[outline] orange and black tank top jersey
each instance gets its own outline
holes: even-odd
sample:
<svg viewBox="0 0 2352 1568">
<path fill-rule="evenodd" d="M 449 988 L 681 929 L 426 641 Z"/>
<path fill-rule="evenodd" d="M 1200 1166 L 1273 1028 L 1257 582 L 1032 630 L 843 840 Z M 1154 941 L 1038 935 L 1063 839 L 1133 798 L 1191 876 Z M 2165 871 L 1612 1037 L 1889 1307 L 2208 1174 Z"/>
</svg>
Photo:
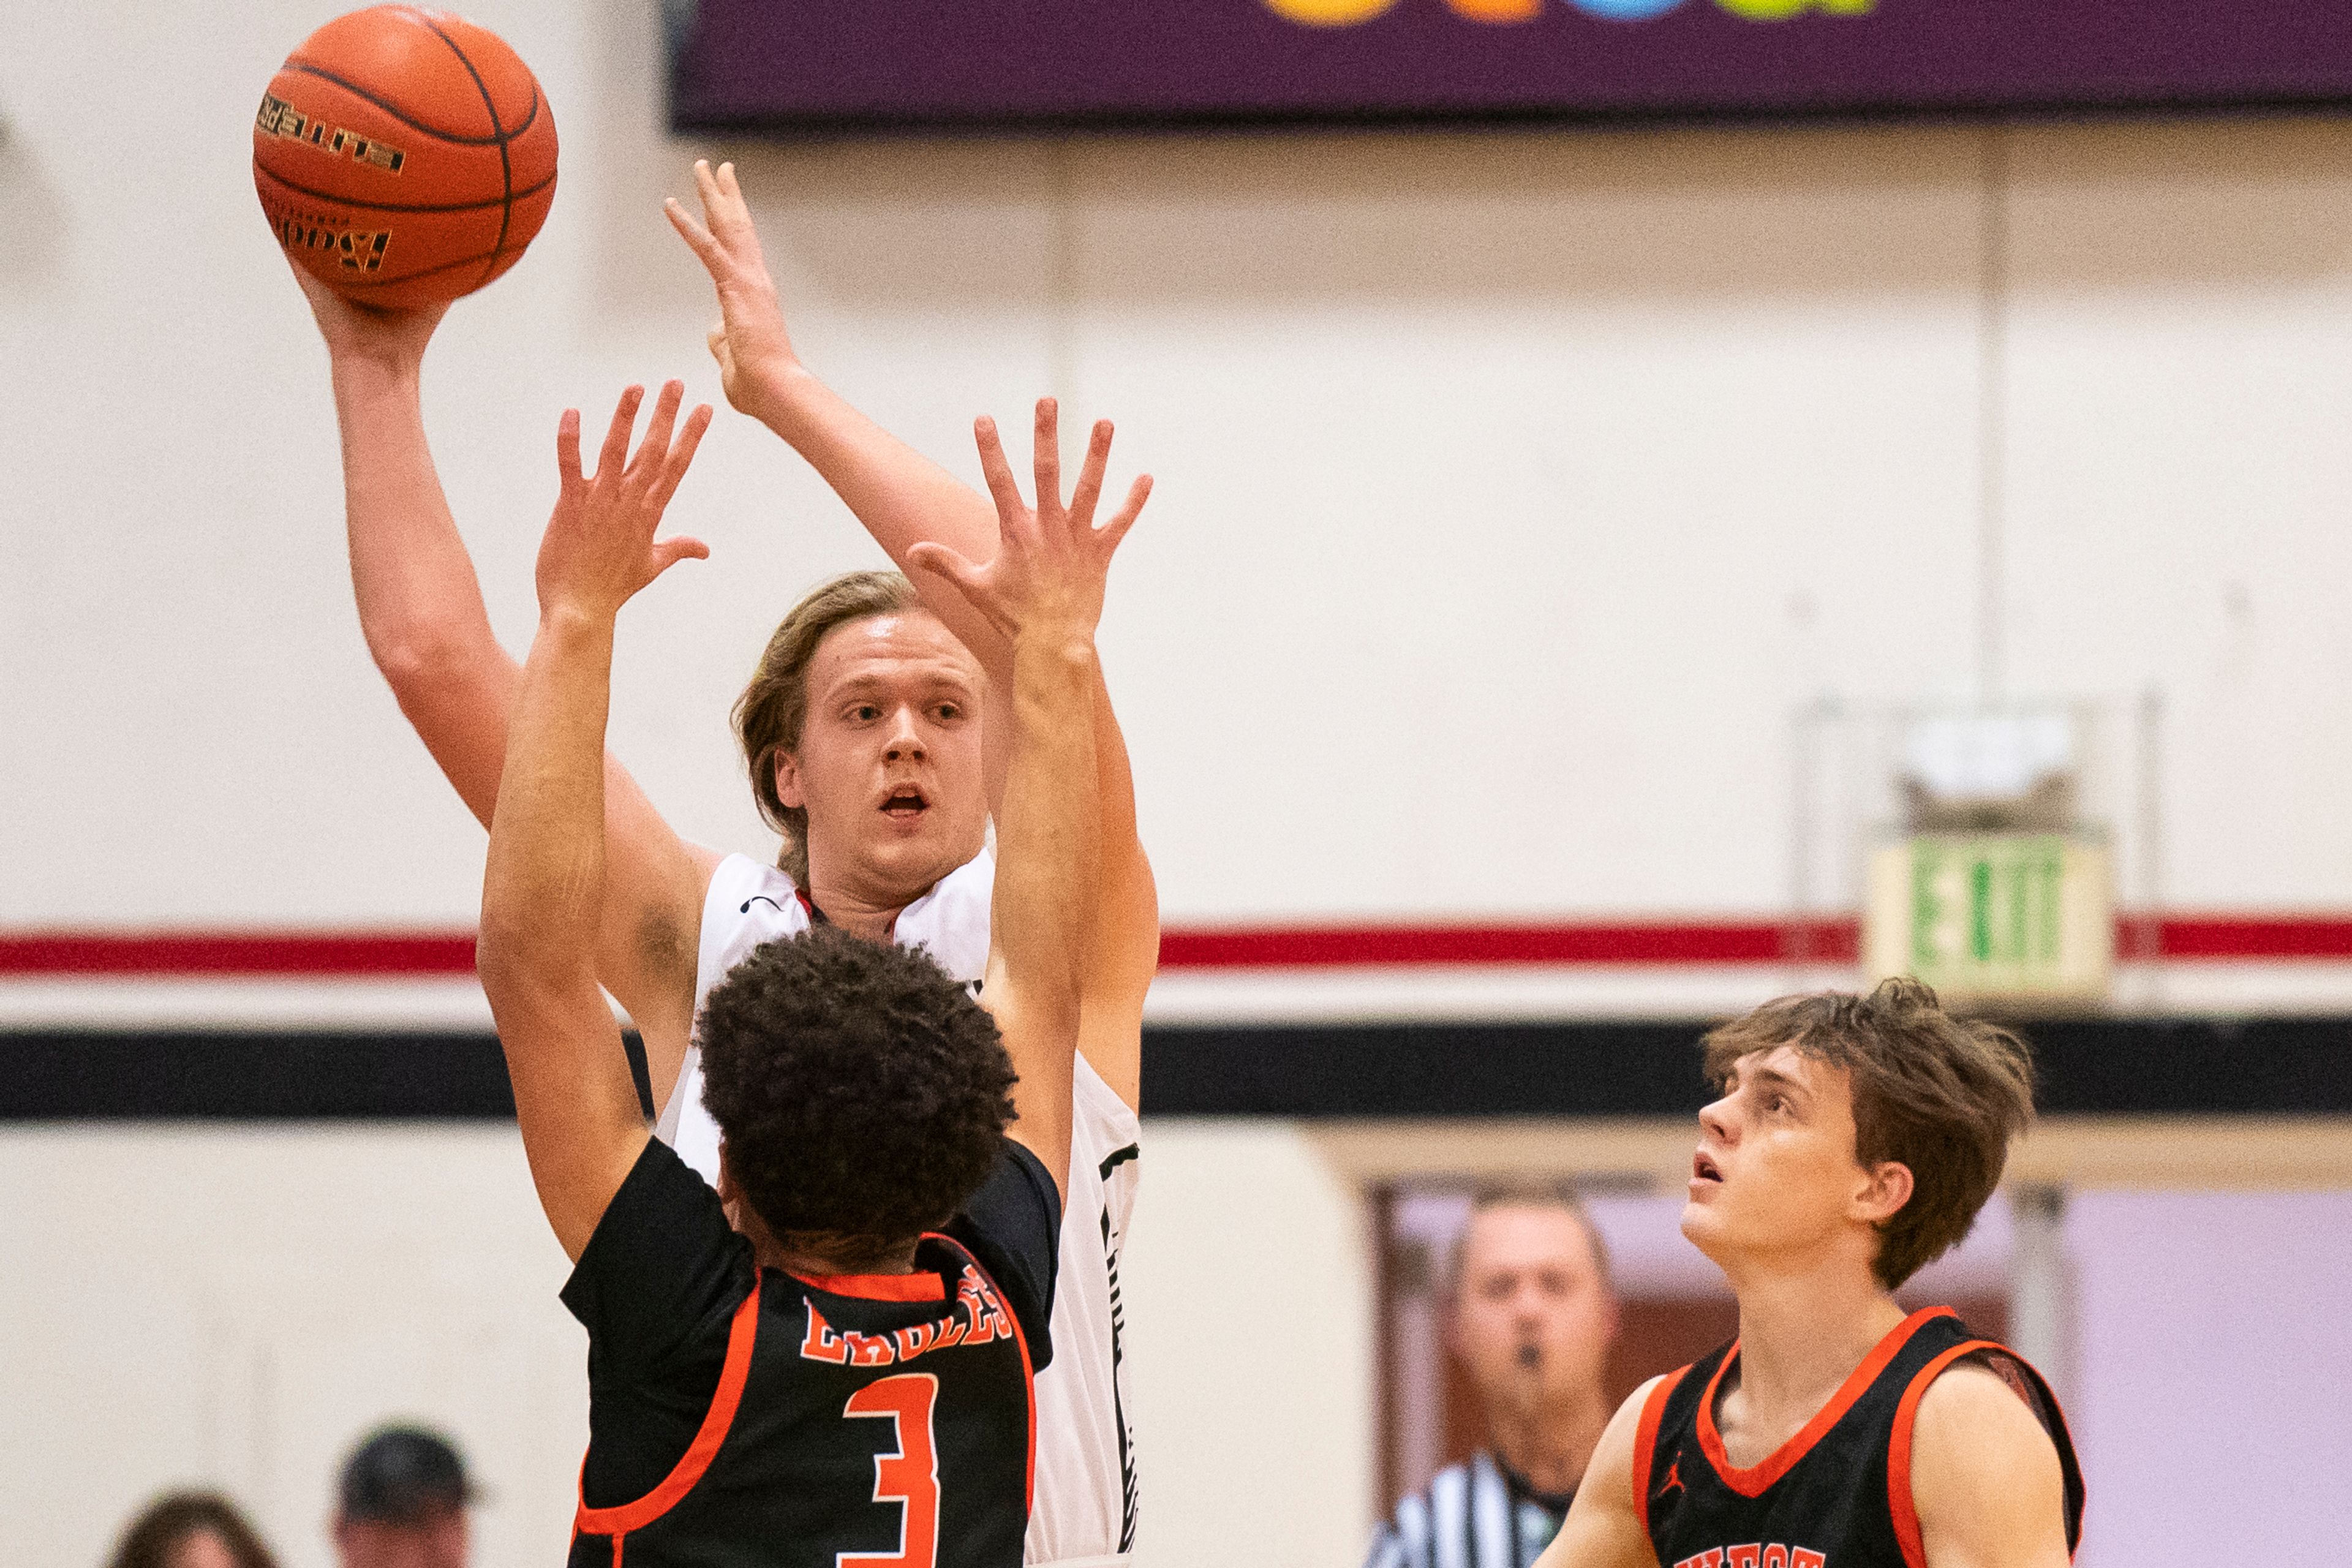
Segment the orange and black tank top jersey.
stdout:
<svg viewBox="0 0 2352 1568">
<path fill-rule="evenodd" d="M 2059 1405 L 2038 1373 L 2008 1349 L 1973 1336 L 1948 1308 L 1916 1312 L 1885 1337 L 1812 1422 L 1759 1466 L 1744 1470 L 1731 1465 L 1712 1415 L 1726 1368 L 1738 1358 L 1737 1342 L 1662 1381 L 1644 1403 L 1633 1466 L 1635 1498 L 1660 1568 L 1927 1568 L 1909 1484 L 1912 1430 L 1919 1401 L 1933 1379 L 1961 1360 L 1977 1360 L 1999 1373 L 2035 1414 L 2056 1445 L 2065 1481 L 2066 1536 L 2070 1552 L 2078 1542 L 2084 1487 Z"/>
<path fill-rule="evenodd" d="M 1020 1323 L 978 1261 L 951 1238 L 926 1237 L 913 1275 L 809 1281 L 767 1268 L 732 1318 L 719 1388 L 690 1449 L 656 1489 L 631 1504 L 578 1510 L 570 1568 L 834 1568 L 839 1560 L 924 1568 L 935 1563 L 1013 1568 L 1021 1563 L 1034 1467 L 1033 1372 Z"/>
<path fill-rule="evenodd" d="M 758 1264 L 750 1243 L 732 1230 L 717 1194 L 666 1146 L 651 1140 L 582 1253 L 562 1299 L 589 1331 L 590 1441 L 569 1558 L 571 1568 L 1020 1568 L 1031 1498 L 1035 1436 L 1034 1372 L 1047 1363 L 1061 1202 L 1053 1180 L 1030 1152 L 1006 1141 L 993 1173 L 940 1234 L 921 1238 L 909 1274 L 805 1279 Z"/>
</svg>

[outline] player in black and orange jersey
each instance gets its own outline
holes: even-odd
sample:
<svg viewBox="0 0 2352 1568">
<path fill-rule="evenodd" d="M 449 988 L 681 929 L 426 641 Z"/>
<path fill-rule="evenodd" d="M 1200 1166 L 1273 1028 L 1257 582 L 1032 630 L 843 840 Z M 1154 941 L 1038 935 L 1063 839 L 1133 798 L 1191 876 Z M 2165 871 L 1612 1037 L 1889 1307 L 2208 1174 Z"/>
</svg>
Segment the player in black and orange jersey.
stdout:
<svg viewBox="0 0 2352 1568">
<path fill-rule="evenodd" d="M 1739 1338 L 1702 1362 L 1644 1385 L 1615 1415 L 1544 1568 L 2064 1568 L 2079 1538 L 2084 1487 L 2063 1417 L 2042 1378 L 2011 1351 L 1975 1337 L 1945 1308 L 1906 1314 L 1892 1291 L 1964 1236 L 1998 1184 L 2010 1143 L 2032 1115 L 2032 1065 L 2025 1046 L 2004 1029 L 1948 1016 L 1925 984 L 1897 979 L 1864 996 L 1827 993 L 1771 1002 L 1707 1037 L 1706 1066 L 1723 1096 L 1705 1109 L 1682 1229 L 1726 1273 L 1740 1304 Z"/>
<path fill-rule="evenodd" d="M 1097 837 L 1093 637 L 1110 555 L 1144 500 L 1143 482 L 1103 528 L 1093 524 L 1110 432 L 1100 425 L 1070 503 L 1063 503 L 1051 404 L 1039 405 L 1036 507 L 1024 504 L 990 425 L 980 426 L 982 454 L 1000 510 L 1000 547 L 984 568 L 933 545 L 922 556 L 1013 644 L 1012 756 L 1001 814 L 985 1009 L 921 954 L 821 931 L 760 947 L 712 990 L 698 1028 L 721 1150 L 716 1192 L 646 1128 L 594 969 L 604 878 L 603 749 L 615 616 L 628 598 L 699 543 L 653 536 L 710 414 L 698 408 L 673 441 L 683 389 L 668 384 L 634 458 L 627 450 L 640 394 L 625 395 L 592 480 L 581 474 L 576 412 L 559 431 L 563 490 L 539 554 L 540 623 L 510 719 L 485 882 L 479 965 L 509 1061 L 526 1152 L 545 1213 L 575 1268 L 563 1299 L 590 1331 L 591 1435 L 571 1556 L 574 1568 L 824 1568 L 1014 1567 L 1021 1562 L 1034 1458 L 1034 1367 L 1045 1358 L 1070 1126 L 1083 940 L 1094 914 Z"/>
</svg>

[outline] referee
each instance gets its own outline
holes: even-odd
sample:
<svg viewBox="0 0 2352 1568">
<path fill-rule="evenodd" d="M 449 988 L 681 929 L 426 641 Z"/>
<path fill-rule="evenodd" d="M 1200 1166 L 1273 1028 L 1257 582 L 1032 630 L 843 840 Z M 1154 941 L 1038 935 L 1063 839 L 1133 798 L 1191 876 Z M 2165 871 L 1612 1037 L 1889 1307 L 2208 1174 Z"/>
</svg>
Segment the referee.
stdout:
<svg viewBox="0 0 2352 1568">
<path fill-rule="evenodd" d="M 1406 1498 L 1376 1536 L 1365 1568 L 1528 1568 L 1557 1533 L 1612 1410 L 1603 1382 L 1619 1315 L 1600 1237 L 1576 1197 L 1562 1188 L 1516 1186 L 1482 1190 L 1454 1247 L 1444 1282 L 1447 1344 L 1479 1394 L 1486 1442 L 1467 1460 L 1439 1471 L 1424 1491 Z"/>
</svg>

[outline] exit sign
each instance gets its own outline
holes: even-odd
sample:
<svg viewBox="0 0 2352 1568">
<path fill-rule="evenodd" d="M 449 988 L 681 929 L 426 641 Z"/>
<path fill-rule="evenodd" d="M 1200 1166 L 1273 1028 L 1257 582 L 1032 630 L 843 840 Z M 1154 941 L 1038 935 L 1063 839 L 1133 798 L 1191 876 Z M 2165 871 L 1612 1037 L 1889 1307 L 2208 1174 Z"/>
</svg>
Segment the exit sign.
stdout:
<svg viewBox="0 0 2352 1568">
<path fill-rule="evenodd" d="M 2105 996 L 2114 958 L 2113 879 L 2111 853 L 2103 838 L 2074 834 L 1974 833 L 1915 835 L 1879 847 L 1871 857 L 1864 956 L 1874 979 L 1908 973 L 1955 997 L 2097 1000 Z"/>
</svg>

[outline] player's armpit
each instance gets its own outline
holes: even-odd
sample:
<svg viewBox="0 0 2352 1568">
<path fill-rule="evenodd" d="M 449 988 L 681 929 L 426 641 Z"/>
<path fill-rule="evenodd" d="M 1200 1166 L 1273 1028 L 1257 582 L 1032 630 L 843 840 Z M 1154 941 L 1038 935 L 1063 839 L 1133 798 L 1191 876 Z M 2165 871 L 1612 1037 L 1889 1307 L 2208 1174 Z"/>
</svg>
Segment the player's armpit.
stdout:
<svg viewBox="0 0 2352 1568">
<path fill-rule="evenodd" d="M 1589 1464 L 1559 1533 L 1538 1561 L 1537 1568 L 1657 1568 L 1633 1492 L 1633 1458 L 1643 1404 L 1661 1380 L 1654 1378 L 1636 1390 L 1612 1418 Z"/>
<path fill-rule="evenodd" d="M 2070 1559 L 2066 1542 L 2064 1481 L 2056 1447 L 2031 1410 L 1997 1373 L 1961 1363 L 1942 1373 L 1920 1398 L 1913 1434 L 1909 1485 L 1928 1568 L 2064 1568 Z"/>
</svg>

